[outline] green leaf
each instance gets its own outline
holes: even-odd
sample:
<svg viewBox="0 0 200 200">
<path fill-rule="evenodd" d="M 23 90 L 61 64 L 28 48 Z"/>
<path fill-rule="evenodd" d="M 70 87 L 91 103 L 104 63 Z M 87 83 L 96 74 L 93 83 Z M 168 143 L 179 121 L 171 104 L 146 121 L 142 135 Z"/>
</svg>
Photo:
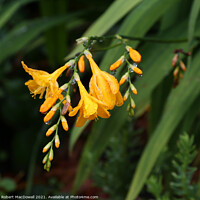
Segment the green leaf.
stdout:
<svg viewBox="0 0 200 200">
<path fill-rule="evenodd" d="M 166 31 L 175 25 L 179 23 L 187 18 L 188 18 L 188 14 L 187 16 L 186 13 L 189 13 L 192 1 L 185 0 L 181 0 L 174 4 L 174 6 L 167 10 L 161 20 L 160 31 Z"/>
<path fill-rule="evenodd" d="M 137 196 L 141 190 L 144 184 L 156 161 L 156 160 L 163 148 L 167 143 L 170 137 L 180 121 L 190 106 L 194 101 L 200 92 L 199 82 L 200 74 L 199 68 L 200 62 L 199 58 L 200 52 L 198 52 L 194 59 L 192 67 L 188 76 L 185 76 L 178 87 L 171 92 L 162 117 L 161 120 L 146 147 L 143 153 L 138 165 L 133 179 L 127 196 L 126 200 L 134 200 Z"/>
<path fill-rule="evenodd" d="M 82 37 L 85 36 L 92 36 L 96 35 L 100 36 L 104 34 L 114 25 L 123 17 L 132 9 L 139 4 L 142 0 L 116 0 L 118 1 L 114 1 L 106 11 L 91 25 L 83 35 Z M 74 56 L 75 54 L 81 50 L 81 47 L 79 46 L 75 48 L 65 59 L 67 59 Z"/>
<path fill-rule="evenodd" d="M 50 18 L 40 19 L 39 19 L 24 23 L 23 25 L 19 27 L 19 26 L 13 30 L 0 40 L 0 53 L 1 51 L 0 58 L 0 63 L 4 60 L 10 56 L 14 54 L 23 48 L 41 33 L 46 30 L 52 27 L 61 23 L 66 22 L 73 19 L 79 15 L 76 13 L 74 14 Z"/>
<path fill-rule="evenodd" d="M 17 0 L 19 1 L 14 1 L 6 5 L 1 9 L 3 10 L 0 10 L 0 28 L 2 28 L 4 24 L 8 21 L 19 8 L 24 5 L 33 1 L 37 1 L 35 0 Z"/>
<path fill-rule="evenodd" d="M 188 45 L 190 49 L 191 47 L 191 46 L 194 34 L 195 27 L 196 23 L 200 8 L 200 0 L 194 0 L 192 6 L 189 19 L 188 32 Z"/>
</svg>

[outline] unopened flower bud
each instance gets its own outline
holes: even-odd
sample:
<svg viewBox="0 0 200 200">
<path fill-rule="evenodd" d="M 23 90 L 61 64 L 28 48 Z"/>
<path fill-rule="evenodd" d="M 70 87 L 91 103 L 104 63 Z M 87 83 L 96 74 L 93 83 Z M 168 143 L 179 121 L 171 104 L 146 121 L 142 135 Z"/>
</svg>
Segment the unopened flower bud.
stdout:
<svg viewBox="0 0 200 200">
<path fill-rule="evenodd" d="M 69 85 L 68 83 L 67 83 L 63 85 L 59 88 L 63 91 L 67 90 L 67 89 Z"/>
<path fill-rule="evenodd" d="M 132 91 L 136 96 L 137 94 L 137 90 L 133 84 L 131 84 L 130 87 Z"/>
<path fill-rule="evenodd" d="M 83 37 L 76 39 L 77 44 L 80 44 L 88 41 L 88 37 Z"/>
<path fill-rule="evenodd" d="M 182 60 L 181 59 L 179 63 L 181 68 L 184 72 L 186 69 L 186 67 Z"/>
<path fill-rule="evenodd" d="M 63 107 L 61 111 L 61 115 L 65 115 L 67 112 L 69 108 L 70 104 L 67 100 Z"/>
<path fill-rule="evenodd" d="M 119 84 L 121 85 L 125 83 L 125 82 L 128 78 L 128 72 L 126 72 L 121 78 Z"/>
<path fill-rule="evenodd" d="M 176 64 L 179 56 L 178 54 L 175 54 L 172 60 L 172 65 L 174 68 Z"/>
<path fill-rule="evenodd" d="M 141 57 L 140 53 L 129 46 L 126 46 L 126 49 L 129 53 L 129 55 L 134 62 L 139 63 L 141 62 Z"/>
<path fill-rule="evenodd" d="M 49 156 L 49 160 L 52 161 L 54 156 L 53 148 L 51 148 L 50 151 Z"/>
<path fill-rule="evenodd" d="M 76 81 L 80 81 L 80 77 L 79 77 L 78 73 L 74 73 L 74 78 Z"/>
<path fill-rule="evenodd" d="M 58 104 L 54 106 L 53 106 L 51 110 L 48 112 L 44 118 L 44 122 L 46 123 L 51 120 L 57 110 L 59 106 L 59 104 Z"/>
<path fill-rule="evenodd" d="M 66 131 L 68 131 L 69 128 L 68 125 L 66 118 L 63 116 L 61 116 L 61 120 L 63 129 Z"/>
<path fill-rule="evenodd" d="M 56 130 L 57 126 L 56 124 L 54 125 L 50 128 L 47 130 L 46 135 L 47 136 L 49 136 Z"/>
<path fill-rule="evenodd" d="M 129 116 L 132 117 L 134 116 L 134 109 L 132 108 L 130 108 L 128 112 Z"/>
<path fill-rule="evenodd" d="M 182 79 L 183 77 L 183 73 L 181 71 L 179 74 L 179 78 Z"/>
<path fill-rule="evenodd" d="M 121 56 L 117 61 L 110 66 L 110 69 L 111 71 L 115 70 L 120 67 L 122 63 L 123 63 L 125 58 L 123 57 L 125 56 Z"/>
<path fill-rule="evenodd" d="M 78 64 L 78 68 L 81 73 L 83 73 L 85 70 L 85 66 L 84 55 L 82 55 L 79 59 Z"/>
<path fill-rule="evenodd" d="M 131 106 L 134 110 L 135 106 L 135 103 L 133 99 L 131 97 L 130 102 Z"/>
<path fill-rule="evenodd" d="M 176 77 L 177 77 L 179 71 L 179 67 L 176 67 L 173 73 L 173 76 Z"/>
<path fill-rule="evenodd" d="M 49 172 L 51 165 L 51 163 L 49 159 L 44 166 L 44 169 L 48 171 Z"/>
<path fill-rule="evenodd" d="M 142 70 L 137 67 L 134 67 L 133 70 L 134 72 L 140 75 L 144 74 L 143 73 Z"/>
<path fill-rule="evenodd" d="M 50 142 L 44 147 L 42 152 L 44 153 L 48 151 L 48 150 L 51 146 L 52 143 Z"/>
<path fill-rule="evenodd" d="M 123 100 L 126 101 L 129 95 L 129 89 L 128 89 L 125 94 Z"/>
<path fill-rule="evenodd" d="M 46 154 L 46 155 L 43 159 L 42 163 L 45 164 L 46 163 L 48 158 L 48 154 Z"/>
<path fill-rule="evenodd" d="M 60 142 L 58 134 L 56 134 L 55 137 L 55 147 L 58 148 L 59 148 L 60 144 Z"/>
</svg>

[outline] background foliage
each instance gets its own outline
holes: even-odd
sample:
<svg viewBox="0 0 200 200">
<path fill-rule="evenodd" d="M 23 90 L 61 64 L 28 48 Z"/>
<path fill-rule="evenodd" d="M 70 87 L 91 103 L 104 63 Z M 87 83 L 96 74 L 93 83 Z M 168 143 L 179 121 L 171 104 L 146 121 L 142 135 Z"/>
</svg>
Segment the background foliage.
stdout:
<svg viewBox="0 0 200 200">
<path fill-rule="evenodd" d="M 200 35 L 200 0 L 116 0 L 87 1 L 79 0 L 70 1 L 60 0 L 6 0 L 0 0 L 0 113 L 1 129 L 0 152 L 0 194 L 69 194 L 75 192 L 82 194 L 98 195 L 103 199 L 123 199 L 132 200 L 137 198 L 144 199 L 196 199 L 200 198 L 199 164 L 200 128 L 199 120 L 200 116 L 200 47 L 199 43 Z M 109 119 L 88 124 L 81 128 L 76 128 L 73 124 L 73 119 L 69 119 L 70 129 L 69 134 L 62 134 L 61 147 L 58 151 L 51 172 L 47 173 L 43 171 L 41 161 L 42 155 L 41 151 L 46 141 L 44 134 L 47 127 L 42 122 L 42 117 L 38 110 L 42 100 L 32 99 L 24 83 L 29 77 L 24 73 L 19 61 L 24 60 L 28 65 L 51 72 L 57 68 L 81 49 L 75 46 L 75 40 L 83 35 L 88 36 L 98 35 L 96 36 L 115 34 L 115 33 L 132 37 L 139 37 L 139 39 L 129 41 L 130 45 L 138 50 L 142 56 L 141 67 L 144 75 L 133 81 L 139 93 L 135 98 L 136 108 L 134 117 L 130 118 L 126 110 L 126 102 L 122 108 L 116 108 Z M 104 41 L 93 49 L 95 58 L 103 70 L 109 71 L 109 66 L 119 58 L 123 51 L 121 46 L 105 51 L 96 51 L 102 46 L 113 46 L 115 41 Z M 181 58 L 186 65 L 187 69 L 177 87 L 173 89 L 173 69 L 171 65 L 175 49 L 182 49 L 186 52 L 192 52 L 191 56 L 182 56 Z M 84 83 L 88 84 L 91 73 L 86 67 L 88 73 L 83 77 Z M 122 66 L 115 75 L 118 81 L 124 70 Z M 78 101 L 76 94 L 73 100 Z M 64 82 L 64 75 L 60 80 Z"/>
</svg>

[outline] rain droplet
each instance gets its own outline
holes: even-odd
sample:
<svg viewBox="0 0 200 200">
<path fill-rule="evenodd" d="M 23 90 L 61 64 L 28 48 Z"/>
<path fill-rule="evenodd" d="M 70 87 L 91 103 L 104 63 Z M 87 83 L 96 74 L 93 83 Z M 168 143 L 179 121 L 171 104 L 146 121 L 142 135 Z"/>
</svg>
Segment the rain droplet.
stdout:
<svg viewBox="0 0 200 200">
<path fill-rule="evenodd" d="M 134 66 L 137 67 L 137 63 L 133 63 Z"/>
<path fill-rule="evenodd" d="M 50 121 L 45 122 L 46 125 L 49 125 L 50 123 Z"/>
</svg>

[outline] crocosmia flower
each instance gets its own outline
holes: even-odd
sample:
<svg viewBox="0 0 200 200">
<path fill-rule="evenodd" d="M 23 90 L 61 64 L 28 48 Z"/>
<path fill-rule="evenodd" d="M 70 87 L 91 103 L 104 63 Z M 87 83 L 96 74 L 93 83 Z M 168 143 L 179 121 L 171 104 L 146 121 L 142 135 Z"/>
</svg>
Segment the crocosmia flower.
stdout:
<svg viewBox="0 0 200 200">
<path fill-rule="evenodd" d="M 96 118 L 98 118 L 98 116 L 102 118 L 108 118 L 110 117 L 110 113 L 107 110 L 104 104 L 105 103 L 103 103 L 89 94 L 88 93 L 85 88 L 82 84 L 80 80 L 76 80 L 78 84 L 79 89 L 81 98 L 77 106 L 70 112 L 69 111 L 69 116 L 75 116 L 80 109 L 80 113 L 76 123 L 76 126 L 79 127 L 83 126 L 86 121 L 89 120 L 93 120 Z"/>
<path fill-rule="evenodd" d="M 61 75 L 63 71 L 69 67 L 70 66 L 66 64 L 55 71 L 51 74 L 50 74 L 47 72 L 40 70 L 33 69 L 29 68 L 23 61 L 21 62 L 24 69 L 27 73 L 32 76 L 33 80 L 30 80 L 25 83 L 25 85 L 27 85 L 29 89 L 31 94 L 33 94 L 33 98 L 34 97 L 38 94 L 40 94 L 39 98 L 42 98 L 45 91 L 46 91 L 45 99 L 46 99 L 53 96 L 57 91 L 59 87 L 58 84 L 57 80 L 60 75 Z"/>
<path fill-rule="evenodd" d="M 104 71 L 100 70 L 100 69 L 95 62 L 91 56 L 90 54 L 86 55 L 90 63 L 91 68 L 93 75 L 91 78 L 89 85 L 90 90 L 90 94 L 99 100 L 106 104 L 107 108 L 109 109 L 113 109 L 115 105 L 120 106 L 123 104 L 123 99 L 121 94 L 119 90 L 119 84 L 116 78 L 108 73 Z"/>
</svg>

